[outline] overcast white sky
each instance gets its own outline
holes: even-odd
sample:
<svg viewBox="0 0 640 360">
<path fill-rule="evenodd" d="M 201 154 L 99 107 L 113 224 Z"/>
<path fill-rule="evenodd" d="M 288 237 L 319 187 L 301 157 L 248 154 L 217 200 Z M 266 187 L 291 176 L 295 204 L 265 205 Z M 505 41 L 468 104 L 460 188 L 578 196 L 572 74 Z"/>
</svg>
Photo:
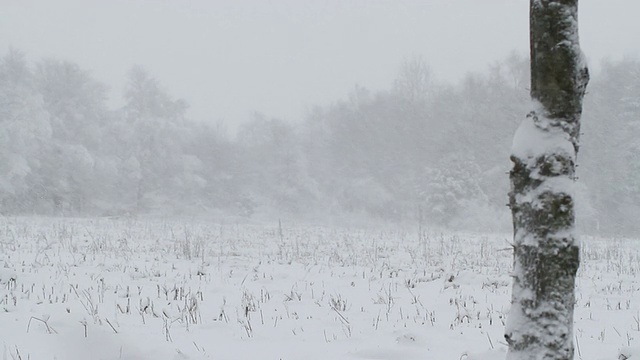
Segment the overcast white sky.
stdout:
<svg viewBox="0 0 640 360">
<path fill-rule="evenodd" d="M 0 56 L 11 46 L 24 51 L 32 62 L 44 56 L 70 60 L 93 73 L 95 77 L 111 86 L 113 101 L 120 101 L 126 72 L 134 64 L 143 65 L 160 80 L 173 96 L 185 98 L 191 105 L 189 117 L 201 120 L 224 121 L 232 129 L 255 111 L 290 120 L 302 117 L 308 107 L 343 98 L 357 84 L 372 89 L 388 88 L 403 58 L 420 55 L 429 63 L 438 80 L 457 81 L 470 71 L 485 70 L 490 63 L 503 59 L 514 49 L 524 55 L 528 52 L 528 0 L 157 0 L 0 0 Z M 581 39 L 583 48 L 593 67 L 603 58 L 637 57 L 640 52 L 640 2 L 636 0 L 580 0 Z"/>
</svg>

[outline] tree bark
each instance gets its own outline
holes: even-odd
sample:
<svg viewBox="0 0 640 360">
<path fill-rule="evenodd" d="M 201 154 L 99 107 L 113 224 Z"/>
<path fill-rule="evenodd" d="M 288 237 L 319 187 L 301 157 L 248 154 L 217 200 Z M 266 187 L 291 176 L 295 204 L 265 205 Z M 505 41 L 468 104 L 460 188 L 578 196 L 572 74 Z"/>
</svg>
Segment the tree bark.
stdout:
<svg viewBox="0 0 640 360">
<path fill-rule="evenodd" d="M 530 0 L 531 97 L 533 101 L 533 110 L 523 122 L 514 137 L 511 159 L 513 167 L 510 173 L 511 189 L 508 197 L 513 217 L 514 237 L 514 263 L 512 305 L 506 326 L 505 337 L 509 346 L 508 360 L 568 360 L 574 357 L 573 334 L 573 321 L 575 276 L 579 265 L 579 247 L 574 228 L 575 220 L 573 191 L 575 179 L 575 165 L 579 144 L 580 122 L 582 103 L 589 77 L 579 45 L 577 13 L 578 0 Z"/>
</svg>

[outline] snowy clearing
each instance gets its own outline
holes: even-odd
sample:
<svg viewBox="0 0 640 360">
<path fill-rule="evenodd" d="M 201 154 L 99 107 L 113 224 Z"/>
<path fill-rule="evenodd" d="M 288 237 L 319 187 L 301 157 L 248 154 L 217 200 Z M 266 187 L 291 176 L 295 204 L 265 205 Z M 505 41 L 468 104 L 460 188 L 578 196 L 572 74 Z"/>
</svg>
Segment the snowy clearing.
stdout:
<svg viewBox="0 0 640 360">
<path fill-rule="evenodd" d="M 508 235 L 426 232 L 419 234 L 417 229 L 339 229 L 271 224 L 266 226 L 131 219 L 81 219 L 3 218 L 0 230 L 0 339 L 4 359 L 351 359 L 469 359 L 502 358 L 506 348 L 502 336 L 511 290 L 509 273 L 512 261 Z M 635 296 L 640 287 L 635 277 L 640 270 L 639 247 L 636 240 L 583 238 L 583 262 L 578 274 L 576 321 L 577 359 L 616 359 L 621 348 L 628 357 L 640 341 L 640 300 Z"/>
</svg>

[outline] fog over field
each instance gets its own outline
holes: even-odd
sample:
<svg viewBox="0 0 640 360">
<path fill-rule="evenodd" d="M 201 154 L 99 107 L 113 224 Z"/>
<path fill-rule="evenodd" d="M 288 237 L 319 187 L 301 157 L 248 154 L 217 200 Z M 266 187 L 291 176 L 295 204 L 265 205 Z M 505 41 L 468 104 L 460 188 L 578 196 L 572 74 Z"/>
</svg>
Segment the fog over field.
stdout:
<svg viewBox="0 0 640 360">
<path fill-rule="evenodd" d="M 0 14 L 1 137 L 1 212 L 6 215 L 104 216 L 126 215 L 203 216 L 213 219 L 286 220 L 326 224 L 380 222 L 420 224 L 441 228 L 509 231 L 510 222 L 506 201 L 511 140 L 516 127 L 529 109 L 527 2 L 523 1 L 393 2 L 263 2 L 81 1 L 8 1 Z M 603 4 L 593 0 L 581 2 L 583 48 L 591 60 L 593 77 L 586 96 L 579 167 L 580 187 L 578 210 L 581 231 L 594 234 L 630 235 L 637 231 L 640 198 L 637 133 L 640 104 L 638 48 L 640 29 L 629 15 L 634 5 L 625 0 Z"/>
<path fill-rule="evenodd" d="M 512 133 L 528 110 L 527 10 L 526 1 L 340 2 L 281 1 L 270 4 L 261 2 L 201 1 L 64 1 L 5 1 L 0 16 L 2 156 L 1 213 L 67 216 L 134 215 L 202 215 L 216 218 L 291 219 L 322 223 L 357 221 L 420 223 L 432 226 L 481 230 L 507 230 L 511 227 L 506 205 L 508 159 Z M 593 0 L 581 2 L 582 42 L 595 74 L 586 99 L 579 173 L 582 190 L 578 204 L 581 229 L 589 233 L 630 234 L 638 230 L 637 120 L 640 109 L 637 59 L 640 30 L 631 15 L 636 4 L 620 0 L 606 3 Z"/>
</svg>

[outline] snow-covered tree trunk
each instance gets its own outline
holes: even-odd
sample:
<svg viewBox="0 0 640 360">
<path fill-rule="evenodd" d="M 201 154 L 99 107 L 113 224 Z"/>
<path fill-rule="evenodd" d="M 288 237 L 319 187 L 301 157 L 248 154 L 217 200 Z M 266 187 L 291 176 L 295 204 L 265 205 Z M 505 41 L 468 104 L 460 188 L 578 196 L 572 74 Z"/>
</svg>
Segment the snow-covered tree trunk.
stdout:
<svg viewBox="0 0 640 360">
<path fill-rule="evenodd" d="M 579 265 L 579 246 L 574 229 L 575 220 L 573 191 L 576 158 L 578 150 L 582 101 L 589 76 L 578 42 L 577 0 L 530 0 L 531 95 L 533 102 L 533 109 L 516 132 L 513 140 L 510 201 L 514 230 L 514 263 L 512 304 L 507 323 L 505 337 L 509 345 L 508 360 L 563 360 L 574 359 L 573 322 L 575 276 Z"/>
</svg>

